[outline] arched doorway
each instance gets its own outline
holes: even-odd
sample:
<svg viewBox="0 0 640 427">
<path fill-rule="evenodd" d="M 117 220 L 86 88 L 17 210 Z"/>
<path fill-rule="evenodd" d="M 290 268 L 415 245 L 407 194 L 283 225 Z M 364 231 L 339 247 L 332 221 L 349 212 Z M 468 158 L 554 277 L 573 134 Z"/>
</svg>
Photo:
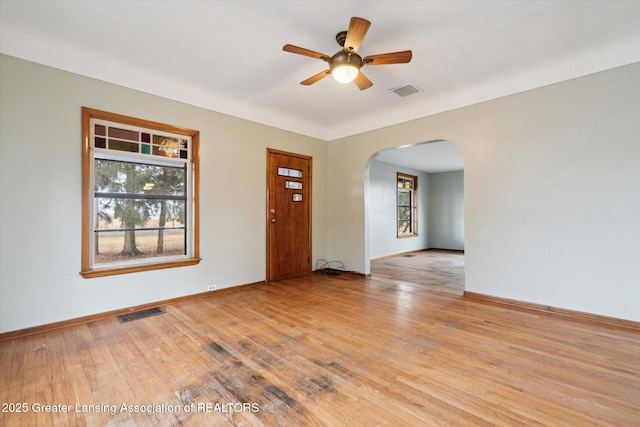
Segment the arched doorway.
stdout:
<svg viewBox="0 0 640 427">
<path fill-rule="evenodd" d="M 365 172 L 365 243 L 370 272 L 374 274 L 377 266 L 392 275 L 394 268 L 406 269 L 395 273 L 405 277 L 412 276 L 417 281 L 451 285 L 453 289 L 464 290 L 464 162 L 460 149 L 450 141 L 438 140 L 380 150 L 369 159 Z M 409 212 L 414 216 L 416 232 L 408 234 L 402 232 L 406 227 Z M 400 177 L 409 177 L 409 184 L 399 181 Z M 416 205 L 411 204 L 411 210 L 404 206 L 410 202 Z M 403 185 L 411 190 L 403 190 Z"/>
</svg>

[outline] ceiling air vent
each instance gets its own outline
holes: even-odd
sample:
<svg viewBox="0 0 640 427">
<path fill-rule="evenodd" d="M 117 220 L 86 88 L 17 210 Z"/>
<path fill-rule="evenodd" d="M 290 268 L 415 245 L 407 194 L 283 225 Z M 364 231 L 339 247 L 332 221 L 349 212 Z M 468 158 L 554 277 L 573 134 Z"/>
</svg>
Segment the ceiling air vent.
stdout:
<svg viewBox="0 0 640 427">
<path fill-rule="evenodd" d="M 417 93 L 422 92 L 422 90 L 416 86 L 412 84 L 409 84 L 401 86 L 391 89 L 390 90 L 396 94 L 401 97 L 406 97 Z"/>
</svg>

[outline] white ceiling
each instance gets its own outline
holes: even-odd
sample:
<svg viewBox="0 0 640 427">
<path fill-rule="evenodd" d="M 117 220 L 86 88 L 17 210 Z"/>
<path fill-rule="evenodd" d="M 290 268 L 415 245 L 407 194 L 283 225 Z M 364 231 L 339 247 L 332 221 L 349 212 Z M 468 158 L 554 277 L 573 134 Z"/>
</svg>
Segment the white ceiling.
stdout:
<svg viewBox="0 0 640 427">
<path fill-rule="evenodd" d="M 435 142 L 422 143 L 409 146 L 393 148 L 379 151 L 376 156 L 375 160 L 407 167 L 414 169 L 431 173 L 435 173 L 462 170 L 464 169 L 464 163 L 462 154 L 459 148 L 451 142 L 447 141 L 439 141 Z"/>
<path fill-rule="evenodd" d="M 2 53 L 328 141 L 603 70 L 640 61 L 640 1 L 262 1 L 51 1 L 0 0 L 0 49 Z M 341 49 L 335 41 L 335 34 L 347 28 L 351 16 L 359 16 L 373 22 L 359 51 L 362 56 L 411 49 L 414 57 L 409 64 L 369 66 L 362 69 L 375 85 L 362 92 L 353 84 L 343 85 L 328 77 L 312 86 L 301 86 L 299 82 L 327 68 L 325 61 L 281 51 L 283 45 L 288 43 L 330 55 Z M 410 83 L 423 91 L 407 97 L 400 97 L 390 90 Z"/>
</svg>

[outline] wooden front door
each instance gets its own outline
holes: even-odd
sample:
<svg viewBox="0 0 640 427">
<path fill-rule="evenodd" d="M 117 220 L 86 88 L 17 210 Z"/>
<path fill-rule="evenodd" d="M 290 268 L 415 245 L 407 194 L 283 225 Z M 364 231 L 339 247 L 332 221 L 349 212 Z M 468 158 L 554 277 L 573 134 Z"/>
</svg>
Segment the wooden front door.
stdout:
<svg viewBox="0 0 640 427">
<path fill-rule="evenodd" d="M 301 276 L 311 273 L 311 185 L 312 157 L 300 155 L 267 148 L 267 281 L 275 281 L 291 277 Z"/>
</svg>

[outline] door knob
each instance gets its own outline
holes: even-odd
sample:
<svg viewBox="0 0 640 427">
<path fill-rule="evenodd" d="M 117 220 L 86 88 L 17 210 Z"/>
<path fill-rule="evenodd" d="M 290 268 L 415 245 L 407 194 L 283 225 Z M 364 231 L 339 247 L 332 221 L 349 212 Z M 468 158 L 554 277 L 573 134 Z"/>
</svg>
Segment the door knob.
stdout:
<svg viewBox="0 0 640 427">
<path fill-rule="evenodd" d="M 274 219 L 273 217 L 271 220 L 272 223 L 275 223 L 276 221 L 275 217 Z"/>
</svg>

